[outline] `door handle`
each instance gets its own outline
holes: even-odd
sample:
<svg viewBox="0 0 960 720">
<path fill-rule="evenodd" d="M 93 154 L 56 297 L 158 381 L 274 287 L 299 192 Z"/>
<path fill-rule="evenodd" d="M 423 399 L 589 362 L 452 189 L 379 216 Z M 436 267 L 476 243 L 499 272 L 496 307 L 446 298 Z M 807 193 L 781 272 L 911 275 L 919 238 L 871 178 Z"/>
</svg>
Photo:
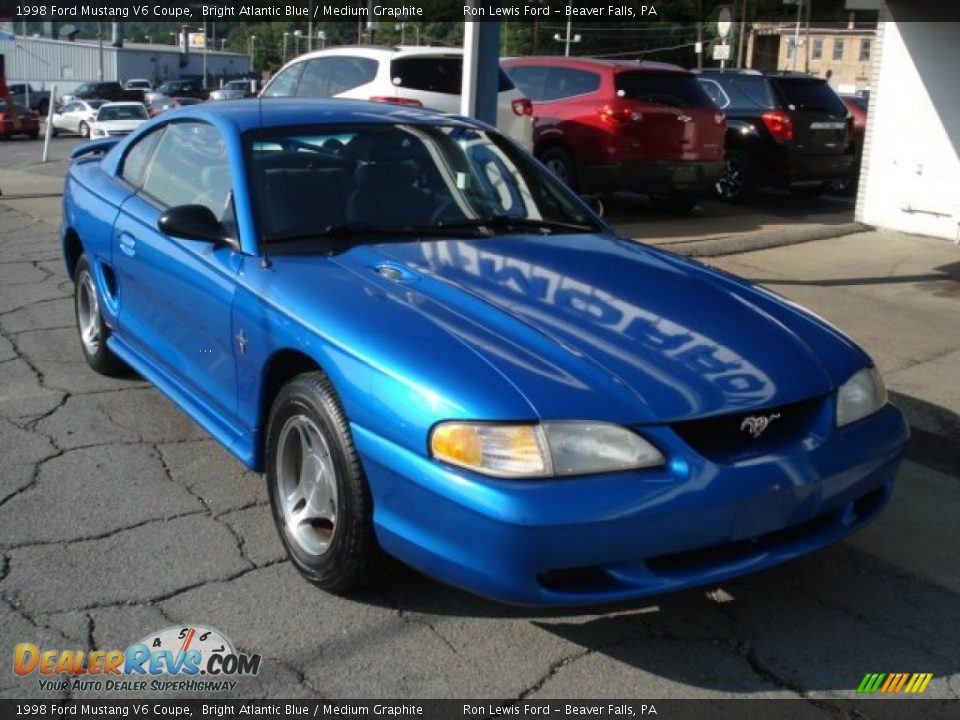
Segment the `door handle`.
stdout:
<svg viewBox="0 0 960 720">
<path fill-rule="evenodd" d="M 123 232 L 119 238 L 120 247 L 122 252 L 129 257 L 133 257 L 136 253 L 135 247 L 136 245 L 136 239 L 132 236 Z"/>
</svg>

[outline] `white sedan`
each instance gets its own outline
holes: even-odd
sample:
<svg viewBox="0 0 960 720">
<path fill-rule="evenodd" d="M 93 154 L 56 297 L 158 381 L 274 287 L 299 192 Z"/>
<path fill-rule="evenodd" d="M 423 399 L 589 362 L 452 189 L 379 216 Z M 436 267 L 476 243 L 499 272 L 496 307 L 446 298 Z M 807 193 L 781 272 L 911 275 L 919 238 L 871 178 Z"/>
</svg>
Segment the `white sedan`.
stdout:
<svg viewBox="0 0 960 720">
<path fill-rule="evenodd" d="M 55 136 L 59 132 L 79 133 L 82 137 L 89 137 L 90 127 L 95 120 L 98 109 L 108 101 L 91 99 L 92 100 L 76 100 L 66 104 L 54 111 L 50 117 L 52 125 L 52 131 Z"/>
<path fill-rule="evenodd" d="M 98 110 L 95 122 L 90 127 L 90 138 L 104 138 L 110 136 L 123 136 L 132 132 L 149 119 L 146 107 L 142 103 L 130 102 L 118 102 L 103 104 Z"/>
</svg>

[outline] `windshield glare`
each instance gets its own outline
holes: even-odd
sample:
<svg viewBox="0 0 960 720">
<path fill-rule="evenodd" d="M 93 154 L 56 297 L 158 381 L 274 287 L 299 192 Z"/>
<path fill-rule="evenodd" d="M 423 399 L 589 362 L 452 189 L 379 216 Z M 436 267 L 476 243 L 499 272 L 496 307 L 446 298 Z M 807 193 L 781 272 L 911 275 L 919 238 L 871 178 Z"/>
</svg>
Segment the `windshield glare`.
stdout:
<svg viewBox="0 0 960 720">
<path fill-rule="evenodd" d="M 245 137 L 251 182 L 262 235 L 268 240 L 328 235 L 336 228 L 415 232 L 448 227 L 482 227 L 483 221 L 495 219 L 501 232 L 531 231 L 551 232 L 550 224 L 578 226 L 581 231 L 596 231 L 596 224 L 573 195 L 562 184 L 499 134 L 466 127 L 412 124 L 367 124 L 250 131 Z"/>
<path fill-rule="evenodd" d="M 97 121 L 100 122 L 120 120 L 138 120 L 147 118 L 146 109 L 141 105 L 126 105 L 122 106 L 102 106 L 98 112 Z"/>
</svg>

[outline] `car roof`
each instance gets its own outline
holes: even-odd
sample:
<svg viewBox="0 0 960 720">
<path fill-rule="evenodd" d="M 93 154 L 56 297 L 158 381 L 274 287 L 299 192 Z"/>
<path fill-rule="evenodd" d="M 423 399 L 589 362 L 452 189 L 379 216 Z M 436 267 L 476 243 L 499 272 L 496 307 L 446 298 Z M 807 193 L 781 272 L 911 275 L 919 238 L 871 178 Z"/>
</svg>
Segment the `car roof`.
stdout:
<svg viewBox="0 0 960 720">
<path fill-rule="evenodd" d="M 463 49 L 459 47 L 431 46 L 418 46 L 400 45 L 396 46 L 378 45 L 347 45 L 322 49 L 302 54 L 293 60 L 289 64 L 318 57 L 322 57 L 346 55 L 356 55 L 374 58 L 390 58 L 410 56 L 434 56 L 438 55 L 463 56 Z"/>
<path fill-rule="evenodd" d="M 590 68 L 606 68 L 618 72 L 622 71 L 673 72 L 683 74 L 690 72 L 680 66 L 656 61 L 578 57 L 546 56 L 520 56 L 503 59 L 505 66 L 529 64 L 544 64 L 585 69 Z"/>
<path fill-rule="evenodd" d="M 170 119 L 195 119 L 208 122 L 221 127 L 227 125 L 240 134 L 250 129 L 304 125 L 347 123 L 392 123 L 454 125 L 469 125 L 475 127 L 487 127 L 482 123 L 467 118 L 388 103 L 336 98 L 321 99 L 299 98 L 266 98 L 223 101 L 186 106 L 164 113 L 164 122 Z"/>
<path fill-rule="evenodd" d="M 107 102 L 102 105 L 101 104 L 101 108 L 112 107 L 120 107 L 139 106 L 143 106 L 143 102 L 125 101 L 123 102 Z"/>
</svg>

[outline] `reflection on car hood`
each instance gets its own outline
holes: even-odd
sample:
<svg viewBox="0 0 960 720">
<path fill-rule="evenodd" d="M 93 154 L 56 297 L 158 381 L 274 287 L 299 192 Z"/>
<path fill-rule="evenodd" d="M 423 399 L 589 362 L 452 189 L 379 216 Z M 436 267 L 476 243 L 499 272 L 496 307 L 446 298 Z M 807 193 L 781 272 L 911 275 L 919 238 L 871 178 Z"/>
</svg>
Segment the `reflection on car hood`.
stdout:
<svg viewBox="0 0 960 720">
<path fill-rule="evenodd" d="M 146 121 L 146 118 L 142 119 L 133 119 L 119 120 L 99 121 L 95 122 L 95 125 L 100 128 L 110 131 L 125 130 L 133 130 L 137 128 Z"/>
<path fill-rule="evenodd" d="M 790 327 L 796 312 L 768 297 L 759 302 L 748 290 L 626 241 L 583 235 L 545 237 L 524 235 L 480 240 L 433 241 L 360 246 L 338 256 L 335 261 L 415 308 L 422 320 L 439 325 L 485 359 L 516 387 L 542 418 L 602 418 L 623 422 L 670 421 L 779 405 L 825 393 L 835 386 L 829 369 L 810 342 L 852 355 L 840 336 L 810 320 L 796 321 L 805 337 Z M 375 272 L 386 263 L 394 268 L 392 279 Z"/>
</svg>

